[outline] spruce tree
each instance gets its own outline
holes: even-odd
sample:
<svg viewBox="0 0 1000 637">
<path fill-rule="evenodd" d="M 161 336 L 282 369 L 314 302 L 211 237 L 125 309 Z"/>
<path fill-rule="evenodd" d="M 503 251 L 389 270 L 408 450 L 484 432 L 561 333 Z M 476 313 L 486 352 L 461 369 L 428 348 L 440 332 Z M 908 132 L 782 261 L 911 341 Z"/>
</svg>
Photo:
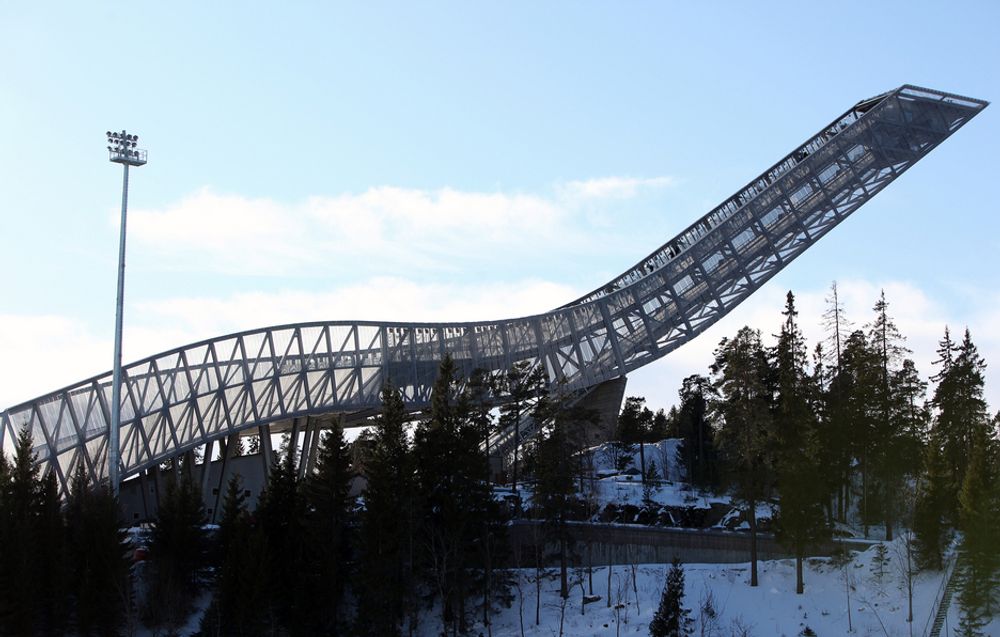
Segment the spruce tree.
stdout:
<svg viewBox="0 0 1000 637">
<path fill-rule="evenodd" d="M 221 555 L 221 562 L 216 580 L 216 589 L 212 604 L 202 619 L 202 635 L 235 635 L 246 637 L 269 634 L 270 625 L 267 609 L 267 601 L 271 593 L 267 579 L 267 545 L 263 534 L 255 524 L 247 509 L 246 498 L 239 474 L 234 474 L 228 482 L 219 528 L 218 545 Z"/>
<path fill-rule="evenodd" d="M 499 388 L 501 393 L 506 395 L 507 399 L 500 408 L 500 429 L 504 431 L 514 429 L 514 442 L 511 466 L 511 484 L 516 493 L 518 485 L 521 461 L 521 450 L 522 444 L 520 433 L 522 421 L 531 411 L 539 396 L 547 384 L 548 380 L 544 367 L 540 365 L 533 366 L 527 361 L 519 361 L 502 377 Z"/>
<path fill-rule="evenodd" d="M 64 634 L 68 617 L 67 612 L 69 607 L 68 592 L 68 555 L 66 543 L 66 530 L 55 471 L 51 469 L 41 481 L 38 496 L 37 524 L 36 529 L 39 551 L 37 555 L 36 567 L 40 577 L 38 614 L 36 624 L 39 633 L 46 635 L 59 635 Z"/>
<path fill-rule="evenodd" d="M 658 608 L 649 626 L 649 633 L 651 637 L 679 637 L 693 634 L 693 620 L 689 617 L 690 611 L 682 606 L 685 584 L 684 572 L 679 560 L 675 557 L 668 572 Z"/>
<path fill-rule="evenodd" d="M 12 518 L 9 511 L 10 501 L 10 466 L 6 456 L 0 448 L 0 546 L 11 546 Z M 10 586 L 11 562 L 13 558 L 13 551 L 0 551 L 0 634 L 6 634 L 5 627 L 10 614 L 12 601 L 7 595 Z"/>
<path fill-rule="evenodd" d="M 887 539 L 892 541 L 894 521 L 900 511 L 901 504 L 899 497 L 907 474 L 912 474 L 914 469 L 907 461 L 917 456 L 908 457 L 908 452 L 913 451 L 908 443 L 908 437 L 902 423 L 896 418 L 897 388 L 894 382 L 903 357 L 910 352 L 903 344 L 904 339 L 888 312 L 888 303 L 883 290 L 873 309 L 876 317 L 868 327 L 868 339 L 879 369 L 874 393 L 876 401 L 873 409 L 872 472 Z"/>
<path fill-rule="evenodd" d="M 851 419 L 847 407 L 846 393 L 853 384 L 850 375 L 843 369 L 843 355 L 851 329 L 851 323 L 846 317 L 836 281 L 831 286 L 822 320 L 825 336 L 822 349 L 825 371 L 822 383 L 821 405 L 824 419 L 821 442 L 831 470 L 831 477 L 836 494 L 836 518 L 845 523 L 849 506 L 851 476 L 853 461 L 852 431 L 849 425 Z"/>
<path fill-rule="evenodd" d="M 984 397 L 984 381 L 985 363 L 971 339 L 969 331 L 965 331 L 961 344 L 956 346 L 951 340 L 948 329 L 939 345 L 938 372 L 933 378 L 937 383 L 932 400 L 936 413 L 933 430 L 942 445 L 942 449 L 952 477 L 952 492 L 956 499 L 963 482 L 968 459 L 971 455 L 973 442 L 982 430 L 988 429 L 988 417 Z"/>
<path fill-rule="evenodd" d="M 219 528 L 216 538 L 216 563 L 224 561 L 233 543 L 236 532 L 247 513 L 246 495 L 240 474 L 234 473 L 228 481 L 223 502 L 223 506 L 219 521 Z"/>
<path fill-rule="evenodd" d="M 640 466 L 641 478 L 644 483 L 646 470 L 645 459 L 645 444 L 648 440 L 651 427 L 653 414 L 645 405 L 645 397 L 630 396 L 626 398 L 622 409 L 619 415 L 615 436 L 616 440 L 626 445 L 631 451 L 637 444 L 640 454 Z"/>
<path fill-rule="evenodd" d="M 820 466 L 816 416 L 813 408 L 814 390 L 811 377 L 807 371 L 807 357 L 804 339 L 798 326 L 793 294 L 789 291 L 783 313 L 784 320 L 774 352 L 775 396 L 773 415 L 776 445 L 775 471 L 777 488 L 780 499 L 780 511 L 776 525 L 777 539 L 793 550 L 796 558 L 796 594 L 802 594 L 804 590 L 802 565 L 806 550 L 828 537 L 829 533 L 822 507 L 824 483 L 813 476 L 826 473 L 826 468 Z"/>
<path fill-rule="evenodd" d="M 271 611 L 276 622 L 294 635 L 303 630 L 304 613 L 300 612 L 303 582 L 299 576 L 305 553 L 303 524 L 304 504 L 296 463 L 296 453 L 292 445 L 285 445 L 276 462 L 272 464 L 267 484 L 260 498 L 257 511 L 257 519 L 268 547 L 265 563 L 266 577 L 272 592 L 270 598 Z"/>
<path fill-rule="evenodd" d="M 708 415 L 708 400 L 711 389 L 709 378 L 696 374 L 685 378 L 679 391 L 680 407 L 678 411 L 677 422 L 678 432 L 683 441 L 678 451 L 681 460 L 686 469 L 688 478 L 692 485 L 702 488 L 714 487 L 717 483 L 717 466 L 713 432 Z"/>
<path fill-rule="evenodd" d="M 382 409 L 372 428 L 371 445 L 364 465 L 365 487 L 359 537 L 359 561 L 356 578 L 358 589 L 356 632 L 361 635 L 391 636 L 399 634 L 401 624 L 411 605 L 413 590 L 413 563 L 416 546 L 416 523 L 412 500 L 414 490 L 413 461 L 405 428 L 407 415 L 400 391 L 388 384 L 382 388 Z"/>
<path fill-rule="evenodd" d="M 10 466 L 10 477 L 4 497 L 4 507 L 7 547 L 17 547 L 12 551 L 2 551 L 10 554 L 4 564 L 2 594 L 9 604 L 6 616 L 0 619 L 0 625 L 6 626 L 10 634 L 33 634 L 39 609 L 39 596 L 41 589 L 41 577 L 36 562 L 41 549 L 36 531 L 38 526 L 39 468 L 37 458 L 33 452 L 33 442 L 30 430 L 25 426 L 20 431 L 16 441 L 13 461 Z"/>
<path fill-rule="evenodd" d="M 822 316 L 822 323 L 826 333 L 824 350 L 827 356 L 827 364 L 836 372 L 840 371 L 843 348 L 846 343 L 847 336 L 851 333 L 851 323 L 846 317 L 843 304 L 840 298 L 837 282 L 833 281 L 830 288 L 830 294 L 825 298 L 826 308 Z"/>
<path fill-rule="evenodd" d="M 306 539 L 310 548 L 310 558 L 305 561 L 305 608 L 310 617 L 309 632 L 332 634 L 339 632 L 342 602 L 346 582 L 351 576 L 350 561 L 352 501 L 349 495 L 352 475 L 350 455 L 340 422 L 336 420 L 329 432 L 322 438 L 314 473 L 307 477 L 305 485 L 306 513 Z"/>
<path fill-rule="evenodd" d="M 583 445 L 581 432 L 585 431 L 588 424 L 593 424 L 597 417 L 595 412 L 570 403 L 569 398 L 564 392 L 558 391 L 553 395 L 547 396 L 541 401 L 535 417 L 548 423 L 537 443 L 535 463 L 535 491 L 533 501 L 544 521 L 548 539 L 557 547 L 560 566 L 560 594 L 564 600 L 569 595 L 568 570 L 570 541 L 568 523 L 572 517 L 577 500 L 575 481 L 581 470 L 579 452 Z"/>
<path fill-rule="evenodd" d="M 186 471 L 180 470 L 180 477 L 174 475 L 168 483 L 165 495 L 160 503 L 150 540 L 151 567 L 153 572 L 150 596 L 144 614 L 149 625 L 174 630 L 186 620 L 195 596 L 201 586 L 199 572 L 206 560 L 208 546 L 204 528 L 206 520 L 201 494 Z"/>
<path fill-rule="evenodd" d="M 474 419 L 470 395 L 462 389 L 453 360 L 446 356 L 442 362 L 431 395 L 431 407 L 416 429 L 413 448 L 419 505 L 424 564 L 433 586 L 441 598 L 443 625 L 453 632 L 464 632 L 467 618 L 467 599 L 479 590 L 474 586 L 473 571 L 479 571 L 481 554 L 472 548 L 482 539 L 482 530 L 490 514 L 490 495 L 484 476 L 485 455 L 480 447 L 482 439 L 482 425 Z"/>
<path fill-rule="evenodd" d="M 939 443 L 936 436 L 932 436 L 925 453 L 923 475 L 918 483 L 913 522 L 916 541 L 918 563 L 925 568 L 940 569 L 945 548 L 950 538 L 946 519 L 950 506 L 951 495 L 950 474 Z"/>
<path fill-rule="evenodd" d="M 995 607 L 998 570 L 1000 566 L 1000 537 L 996 531 L 1000 522 L 1000 503 L 997 499 L 997 482 L 1000 469 L 997 465 L 998 443 L 984 431 L 980 431 L 973 440 L 973 448 L 959 496 L 960 523 L 963 534 L 962 550 L 966 557 L 967 571 L 964 585 L 970 589 L 968 599 L 970 607 L 978 605 L 983 615 L 990 615 Z"/>
<path fill-rule="evenodd" d="M 758 586 L 757 559 L 757 531 L 756 508 L 771 494 L 773 483 L 773 426 L 769 386 L 771 371 L 758 331 L 743 327 L 733 339 L 723 339 L 716 351 L 712 370 L 714 391 L 711 408 L 720 424 L 718 435 L 719 451 L 727 471 L 725 477 L 735 501 L 741 504 L 750 528 L 751 542 L 751 586 Z"/>
<path fill-rule="evenodd" d="M 861 488 L 859 508 L 866 538 L 871 524 L 879 519 L 877 492 L 871 469 L 878 464 L 878 390 L 881 374 L 881 367 L 876 353 L 863 331 L 856 331 L 849 335 L 844 348 L 841 365 L 840 393 L 842 424 L 849 441 L 851 457 L 857 459 L 861 476 Z"/>
<path fill-rule="evenodd" d="M 129 564 L 124 544 L 126 538 L 118 502 L 106 483 L 94 484 L 89 480 L 83 463 L 79 461 L 71 483 L 71 488 L 64 510 L 66 520 L 69 576 L 68 586 L 74 600 L 76 633 L 83 636 L 116 634 L 123 621 L 126 605 L 130 603 L 129 586 Z"/>
</svg>

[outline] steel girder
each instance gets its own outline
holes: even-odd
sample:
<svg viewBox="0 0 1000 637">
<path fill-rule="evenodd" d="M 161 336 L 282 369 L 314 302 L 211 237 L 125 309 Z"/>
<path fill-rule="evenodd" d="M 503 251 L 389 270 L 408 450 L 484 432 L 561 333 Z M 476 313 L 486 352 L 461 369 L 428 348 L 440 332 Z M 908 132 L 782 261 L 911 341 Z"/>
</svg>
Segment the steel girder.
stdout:
<svg viewBox="0 0 1000 637">
<path fill-rule="evenodd" d="M 426 407 L 440 360 L 449 353 L 466 376 L 478 368 L 496 374 L 521 361 L 544 366 L 552 382 L 562 381 L 564 390 L 580 392 L 656 360 L 693 338 L 735 307 L 802 252 L 987 106 L 987 102 L 907 85 L 855 105 L 754 180 L 619 277 L 571 303 L 544 314 L 496 321 L 455 323 L 318 322 L 257 329 L 194 343 L 130 364 L 124 369 L 121 411 L 121 475 L 123 479 L 210 441 L 250 428 L 307 415 L 336 412 L 362 412 L 377 408 L 382 384 L 388 380 L 401 389 L 409 410 Z M 63 490 L 80 464 L 93 479 L 106 478 L 112 378 L 109 372 L 6 410 L 0 416 L 0 438 L 4 451 L 10 454 L 19 428 L 30 427 L 44 469 L 55 471 Z"/>
</svg>

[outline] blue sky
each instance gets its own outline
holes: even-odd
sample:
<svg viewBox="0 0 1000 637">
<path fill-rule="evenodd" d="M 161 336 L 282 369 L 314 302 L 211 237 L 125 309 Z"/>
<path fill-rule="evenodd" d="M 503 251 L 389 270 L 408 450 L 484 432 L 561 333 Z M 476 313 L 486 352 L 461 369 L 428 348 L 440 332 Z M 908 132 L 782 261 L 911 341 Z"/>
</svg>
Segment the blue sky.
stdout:
<svg viewBox="0 0 1000 637">
<path fill-rule="evenodd" d="M 0 6 L 0 117 L 6 137 L 0 148 L 0 213 L 4 242 L 0 255 L 0 406 L 7 406 L 110 368 L 121 172 L 106 160 L 104 131 L 128 128 L 149 152 L 149 165 L 132 172 L 124 354 L 129 360 L 201 338 L 273 323 L 322 319 L 472 320 L 538 312 L 560 305 L 630 266 L 862 98 L 908 82 L 994 101 L 1000 96 L 999 4 L 984 2 L 694 3 L 442 3 L 5 3 Z M 997 162 L 1000 122 L 993 105 L 708 332 L 671 356 L 631 376 L 629 389 L 661 407 L 671 404 L 683 375 L 705 371 L 713 345 L 745 323 L 775 333 L 785 289 L 799 294 L 809 337 L 831 280 L 839 280 L 854 322 L 863 326 L 881 287 L 925 374 L 945 324 L 969 329 L 990 363 L 1000 367 L 1000 315 Z M 1000 376 L 990 367 L 988 393 L 993 409 L 1000 407 Z"/>
</svg>

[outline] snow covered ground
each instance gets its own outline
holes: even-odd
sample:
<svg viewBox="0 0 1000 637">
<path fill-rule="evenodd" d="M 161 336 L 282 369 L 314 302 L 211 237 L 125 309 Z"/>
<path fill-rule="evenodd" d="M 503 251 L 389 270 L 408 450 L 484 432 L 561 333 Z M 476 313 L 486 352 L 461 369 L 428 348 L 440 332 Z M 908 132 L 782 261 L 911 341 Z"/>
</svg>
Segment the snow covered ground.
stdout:
<svg viewBox="0 0 1000 637">
<path fill-rule="evenodd" d="M 805 594 L 796 596 L 794 560 L 760 562 L 760 586 L 749 587 L 749 564 L 685 564 L 686 586 L 684 604 L 695 621 L 696 634 L 725 636 L 746 634 L 761 637 L 798 636 L 807 625 L 819 636 L 852 635 L 924 636 L 943 574 L 931 571 L 917 574 L 914 581 L 914 620 L 912 626 L 907 622 L 906 572 L 901 568 L 902 544 L 898 541 L 886 544 L 886 561 L 878 568 L 878 552 L 874 546 L 839 568 L 827 558 L 808 559 L 805 571 Z M 562 619 L 562 634 L 574 637 L 648 634 L 648 625 L 656 611 L 668 565 L 638 565 L 634 592 L 630 567 L 614 567 L 610 583 L 611 608 L 608 604 L 608 569 L 603 567 L 593 571 L 593 593 L 602 599 L 583 605 L 583 593 L 591 593 L 586 572 L 573 573 L 574 587 L 564 609 L 558 594 L 558 573 L 550 569 L 543 578 L 539 625 L 535 626 L 535 586 L 533 569 L 519 572 L 523 604 L 518 603 L 516 586 L 514 606 L 504 610 L 494 619 L 493 636 L 521 636 L 521 618 L 523 612 L 524 635 L 534 637 L 559 635 Z M 712 630 L 702 633 L 698 609 L 709 594 L 713 597 L 716 614 Z M 422 634 L 427 637 L 439 634 L 433 617 L 425 617 Z M 950 615 L 950 627 L 958 626 L 958 603 L 953 601 Z M 984 634 L 1000 636 L 1000 619 L 995 619 Z M 470 635 L 487 634 L 486 628 L 477 625 Z"/>
<path fill-rule="evenodd" d="M 907 623 L 906 571 L 902 567 L 902 543 L 898 540 L 886 545 L 882 568 L 875 545 L 839 567 L 827 558 L 809 558 L 805 571 L 805 594 L 796 596 L 794 560 L 760 562 L 760 586 L 749 587 L 749 564 L 684 564 L 686 584 L 684 603 L 694 621 L 695 635 L 777 637 L 797 637 L 808 625 L 819 637 L 846 635 L 899 637 L 923 636 L 929 628 L 935 599 L 941 587 L 943 573 L 932 571 L 917 574 L 914 580 L 914 623 Z M 596 568 L 589 579 L 585 570 L 571 572 L 572 593 L 564 605 L 559 595 L 558 573 L 554 568 L 542 572 L 539 623 L 535 624 L 536 588 L 533 568 L 514 572 L 513 605 L 494 616 L 491 630 L 493 637 L 518 637 L 523 634 L 527 637 L 591 637 L 615 635 L 648 635 L 648 625 L 657 609 L 668 564 L 637 565 L 634 585 L 630 566 L 614 567 L 611 573 L 609 606 L 608 568 Z M 442 633 L 436 611 L 427 611 L 421 618 L 419 637 L 436 637 Z M 209 596 L 201 595 L 194 613 L 179 635 L 195 635 Z M 708 619 L 699 609 L 710 595 L 714 602 L 716 617 Z M 949 626 L 953 631 L 960 621 L 957 599 L 949 612 Z M 1000 617 L 985 628 L 985 635 L 1000 635 Z M 468 633 L 473 636 L 491 634 L 482 624 L 475 624 Z M 590 578 L 596 600 L 583 605 L 584 594 L 590 596 Z M 151 631 L 138 630 L 137 635 L 152 635 Z"/>
</svg>

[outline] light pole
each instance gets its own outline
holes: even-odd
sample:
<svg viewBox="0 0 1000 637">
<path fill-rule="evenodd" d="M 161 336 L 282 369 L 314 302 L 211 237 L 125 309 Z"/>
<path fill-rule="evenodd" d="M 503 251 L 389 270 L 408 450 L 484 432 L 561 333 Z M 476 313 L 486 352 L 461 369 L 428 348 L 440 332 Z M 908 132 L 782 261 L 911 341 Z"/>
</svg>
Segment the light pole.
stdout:
<svg viewBox="0 0 1000 637">
<path fill-rule="evenodd" d="M 108 131 L 107 136 L 110 162 L 123 164 L 123 178 L 116 308 L 114 355 L 111 413 L 108 448 L 108 474 L 113 493 L 117 496 L 119 491 L 121 385 L 121 356 L 126 235 L 126 221 L 129 166 L 143 166 L 147 160 L 147 151 L 136 149 L 138 137 L 123 130 L 119 133 Z"/>
</svg>

